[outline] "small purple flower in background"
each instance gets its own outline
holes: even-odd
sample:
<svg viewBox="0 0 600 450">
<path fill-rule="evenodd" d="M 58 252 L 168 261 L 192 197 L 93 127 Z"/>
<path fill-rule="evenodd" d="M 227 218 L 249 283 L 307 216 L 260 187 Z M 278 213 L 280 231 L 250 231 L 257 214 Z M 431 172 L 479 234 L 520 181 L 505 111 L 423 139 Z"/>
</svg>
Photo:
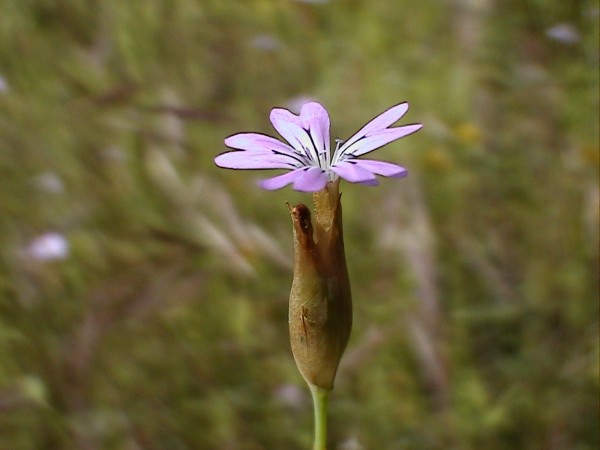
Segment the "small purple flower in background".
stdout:
<svg viewBox="0 0 600 450">
<path fill-rule="evenodd" d="M 546 36 L 549 38 L 566 45 L 572 45 L 576 44 L 581 40 L 581 36 L 577 29 L 573 25 L 566 23 L 559 23 L 550 28 L 546 30 Z"/>
<path fill-rule="evenodd" d="M 55 232 L 48 232 L 34 238 L 26 248 L 26 253 L 30 258 L 41 261 L 52 261 L 65 259 L 69 253 L 69 243 L 62 234 Z"/>
<path fill-rule="evenodd" d="M 418 131 L 423 125 L 413 124 L 397 127 L 389 127 L 402 117 L 408 109 L 408 103 L 402 103 L 387 110 L 368 123 L 349 139 L 345 141 L 336 140 L 336 146 L 332 155 L 330 148 L 330 121 L 328 113 L 322 105 L 316 102 L 310 102 L 303 105 L 300 114 L 296 115 L 285 109 L 275 108 L 271 111 L 270 120 L 276 130 L 289 144 L 280 141 L 272 137 L 258 133 L 239 133 L 225 139 L 225 145 L 236 150 L 217 155 L 214 162 L 220 167 L 232 169 L 286 169 L 291 172 L 261 181 L 260 186 L 269 190 L 279 189 L 291 183 L 295 190 L 303 192 L 318 192 L 325 188 L 329 181 L 335 181 L 338 177 L 350 182 L 373 186 L 378 184 L 376 175 L 397 178 L 407 176 L 407 170 L 400 166 L 387 162 L 359 158 L 391 142 Z"/>
</svg>

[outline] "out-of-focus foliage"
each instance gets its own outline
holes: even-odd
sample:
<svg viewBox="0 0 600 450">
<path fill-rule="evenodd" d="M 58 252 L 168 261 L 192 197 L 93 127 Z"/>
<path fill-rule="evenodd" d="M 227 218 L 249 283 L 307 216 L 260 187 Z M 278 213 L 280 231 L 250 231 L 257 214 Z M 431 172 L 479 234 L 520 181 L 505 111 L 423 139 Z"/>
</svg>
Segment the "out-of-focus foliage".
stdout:
<svg viewBox="0 0 600 450">
<path fill-rule="evenodd" d="M 287 346 L 287 300 L 291 279 L 291 227 L 285 200 L 310 202 L 310 197 L 292 191 L 264 192 L 253 186 L 260 174 L 216 169 L 211 159 L 224 149 L 223 137 L 244 130 L 273 133 L 267 119 L 271 106 L 295 107 L 308 97 L 323 102 L 332 114 L 333 136 L 346 137 L 385 108 L 407 99 L 412 105 L 406 120 L 425 123 L 424 130 L 379 152 L 378 157 L 406 165 L 412 173 L 406 180 L 384 180 L 378 189 L 342 184 L 348 259 L 355 304 L 355 327 L 331 401 L 331 449 L 595 449 L 599 445 L 598 412 L 598 3 L 584 0 L 322 1 L 124 0 L 3 0 L 0 25 L 0 449 L 308 449 L 311 444 L 311 404 Z"/>
</svg>

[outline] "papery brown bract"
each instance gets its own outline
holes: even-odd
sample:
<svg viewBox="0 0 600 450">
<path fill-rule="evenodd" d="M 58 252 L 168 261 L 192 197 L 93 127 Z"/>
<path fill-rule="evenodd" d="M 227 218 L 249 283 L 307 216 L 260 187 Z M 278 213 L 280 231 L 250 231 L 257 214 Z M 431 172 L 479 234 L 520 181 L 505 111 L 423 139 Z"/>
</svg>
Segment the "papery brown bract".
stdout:
<svg viewBox="0 0 600 450">
<path fill-rule="evenodd" d="M 308 383 L 326 389 L 332 389 L 340 360 L 345 349 L 350 335 L 352 319 L 352 308 L 350 287 L 345 258 L 342 223 L 342 213 L 338 186 L 339 182 L 331 182 L 321 191 L 313 194 L 315 213 L 314 230 L 309 208 L 302 203 L 290 208 L 293 223 L 295 259 L 294 264 L 294 274 L 289 303 L 289 323 L 291 346 L 298 368 Z"/>
</svg>

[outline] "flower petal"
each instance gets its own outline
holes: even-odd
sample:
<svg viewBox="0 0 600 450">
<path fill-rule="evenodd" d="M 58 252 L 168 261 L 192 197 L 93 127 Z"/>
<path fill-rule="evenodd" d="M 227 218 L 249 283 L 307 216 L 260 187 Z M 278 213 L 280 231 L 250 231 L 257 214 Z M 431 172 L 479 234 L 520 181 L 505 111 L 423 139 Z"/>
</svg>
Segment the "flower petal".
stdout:
<svg viewBox="0 0 600 450">
<path fill-rule="evenodd" d="M 300 177 L 301 177 L 308 168 L 301 168 L 290 172 L 270 178 L 259 181 L 259 186 L 265 189 L 270 190 L 276 190 L 296 181 Z"/>
<path fill-rule="evenodd" d="M 342 161 L 329 169 L 342 178 L 350 182 L 355 183 L 373 182 L 376 178 L 375 175 L 370 171 L 362 167 L 354 161 Z"/>
<path fill-rule="evenodd" d="M 316 148 L 322 166 L 329 161 L 330 155 L 330 118 L 325 108 L 320 104 L 316 102 L 308 102 L 303 105 L 301 110 L 300 117 L 303 128 L 308 130 L 313 143 Z"/>
<path fill-rule="evenodd" d="M 392 163 L 382 161 L 359 159 L 351 159 L 346 162 L 353 162 L 359 166 L 360 168 L 365 169 L 377 175 L 388 177 L 396 178 L 400 178 L 408 175 L 408 171 L 405 168 Z"/>
<path fill-rule="evenodd" d="M 287 155 L 280 155 L 267 151 L 232 151 L 218 155 L 215 159 L 216 165 L 223 168 L 236 169 L 291 169 L 298 166 L 301 162 Z"/>
<path fill-rule="evenodd" d="M 326 172 L 321 169 L 317 167 L 310 167 L 299 177 L 294 181 L 293 188 L 298 191 L 305 192 L 316 192 L 322 190 L 326 186 L 328 179 Z"/>
<path fill-rule="evenodd" d="M 281 153 L 294 153 L 294 149 L 288 145 L 272 137 L 258 133 L 239 133 L 226 138 L 224 144 L 234 149 L 251 151 L 264 150 L 275 151 Z"/>
<path fill-rule="evenodd" d="M 363 137 L 373 133 L 373 132 L 385 129 L 400 119 L 407 111 L 409 107 L 406 101 L 387 110 L 369 122 L 362 128 L 346 141 L 342 148 L 352 145 L 355 142 Z"/>
<path fill-rule="evenodd" d="M 289 111 L 281 108 L 273 108 L 270 114 L 270 120 L 274 127 L 281 136 L 290 143 L 291 146 L 299 152 L 312 158 L 316 158 L 316 150 L 313 145 L 307 132 L 303 127 L 300 118 Z M 309 153 L 307 155 L 307 149 Z"/>
<path fill-rule="evenodd" d="M 357 183 L 359 184 L 372 187 L 380 185 L 377 179 L 372 179 L 374 180 L 368 180 L 360 182 Z"/>
<path fill-rule="evenodd" d="M 382 130 L 368 136 L 360 139 L 349 145 L 347 141 L 338 151 L 338 158 L 339 158 L 345 155 L 351 155 L 355 157 L 363 155 L 379 148 L 395 140 L 399 139 L 415 132 L 422 128 L 422 124 L 415 124 Z"/>
<path fill-rule="evenodd" d="M 259 181 L 259 186 L 268 190 L 274 190 L 279 189 L 293 182 L 293 188 L 298 191 L 305 192 L 316 192 L 321 190 L 326 186 L 328 179 L 327 175 L 322 169 L 315 167 L 302 167 L 291 172 L 271 178 Z"/>
<path fill-rule="evenodd" d="M 330 146 L 329 137 L 330 120 L 327 112 L 323 106 L 315 102 L 308 102 L 303 105 L 299 117 L 289 111 L 281 108 L 275 108 L 271 111 L 270 119 L 274 127 L 282 137 L 288 141 L 297 151 L 309 157 L 316 166 L 320 160 L 323 164 L 328 159 Z"/>
</svg>

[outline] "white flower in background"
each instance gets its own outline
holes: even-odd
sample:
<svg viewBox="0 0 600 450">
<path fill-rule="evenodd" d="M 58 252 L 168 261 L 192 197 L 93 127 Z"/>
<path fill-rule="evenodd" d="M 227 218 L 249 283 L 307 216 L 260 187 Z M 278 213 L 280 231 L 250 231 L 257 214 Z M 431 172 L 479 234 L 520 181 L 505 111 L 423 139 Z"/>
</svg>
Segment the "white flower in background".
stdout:
<svg viewBox="0 0 600 450">
<path fill-rule="evenodd" d="M 546 30 L 546 36 L 551 39 L 566 45 L 573 45 L 579 42 L 581 38 L 579 33 L 577 29 L 572 25 L 567 23 L 560 23 Z"/>
<path fill-rule="evenodd" d="M 356 437 L 349 437 L 349 438 L 340 444 L 339 449 L 342 450 L 364 450 L 365 447 L 364 447 Z"/>
<path fill-rule="evenodd" d="M 63 192 L 64 186 L 60 177 L 52 172 L 46 172 L 35 177 L 34 182 L 37 188 L 45 192 L 56 194 Z"/>
<path fill-rule="evenodd" d="M 61 234 L 56 232 L 47 232 L 33 239 L 27 247 L 26 253 L 30 258 L 41 261 L 63 260 L 68 256 L 69 250 L 69 244 L 65 237 Z"/>
</svg>

